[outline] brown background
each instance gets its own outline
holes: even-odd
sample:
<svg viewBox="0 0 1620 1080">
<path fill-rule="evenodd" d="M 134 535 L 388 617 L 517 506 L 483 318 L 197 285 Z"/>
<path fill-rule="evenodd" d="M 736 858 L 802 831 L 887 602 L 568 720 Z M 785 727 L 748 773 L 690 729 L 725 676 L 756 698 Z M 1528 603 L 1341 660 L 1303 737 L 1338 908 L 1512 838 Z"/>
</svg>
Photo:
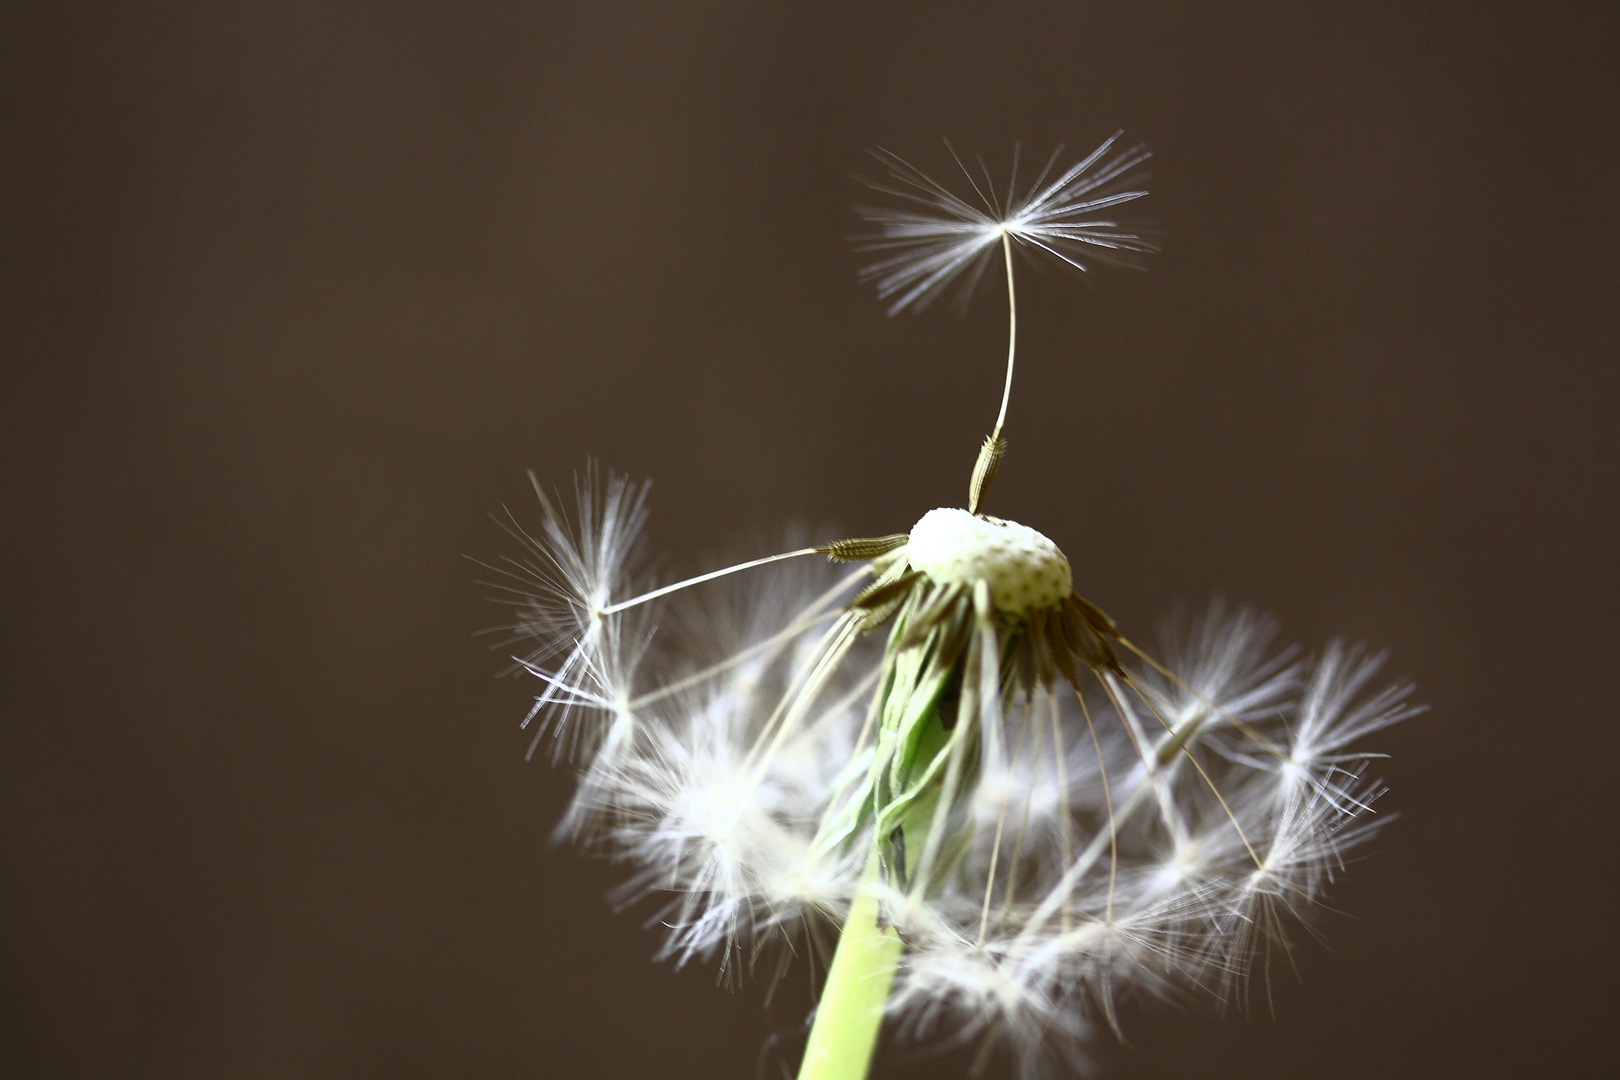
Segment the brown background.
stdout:
<svg viewBox="0 0 1620 1080">
<path fill-rule="evenodd" d="M 1433 711 L 1379 739 L 1399 821 L 1335 893 L 1325 948 L 1308 939 L 1246 1017 L 1167 1007 L 1126 1010 L 1129 1047 L 1099 1046 L 1115 1077 L 1587 1076 L 1614 1050 L 1616 799 L 1617 21 L 1610 5 L 1154 6 L 480 8 L 7 6 L 0 18 L 3 131 L 5 602 L 0 1056 L 10 1077 L 779 1077 L 807 1003 L 803 965 L 768 1010 L 759 981 L 728 994 L 707 970 L 654 967 L 642 912 L 613 915 L 603 896 L 622 871 L 546 845 L 568 778 L 524 757 L 519 718 L 534 686 L 509 679 L 473 632 L 496 618 L 464 557 L 511 549 L 485 513 L 505 503 L 534 519 L 524 469 L 564 487 L 587 453 L 656 484 L 652 538 L 672 574 L 771 549 L 793 522 L 881 534 L 961 497 L 974 446 L 994 414 L 1005 323 L 998 289 L 972 310 L 885 320 L 847 244 L 864 148 L 880 144 L 943 172 L 942 135 L 1004 169 L 1012 145 L 1085 149 L 1120 126 L 1155 149 L 1152 212 L 1168 239 L 1150 274 L 1024 274 L 1021 376 L 994 510 L 1039 526 L 1067 548 L 1084 591 L 1144 636 L 1171 605 L 1221 592 L 1278 614 L 1290 637 L 1316 648 L 1337 633 L 1387 646 Z M 888 1059 L 885 1076 L 962 1076 L 955 1059 Z"/>
</svg>

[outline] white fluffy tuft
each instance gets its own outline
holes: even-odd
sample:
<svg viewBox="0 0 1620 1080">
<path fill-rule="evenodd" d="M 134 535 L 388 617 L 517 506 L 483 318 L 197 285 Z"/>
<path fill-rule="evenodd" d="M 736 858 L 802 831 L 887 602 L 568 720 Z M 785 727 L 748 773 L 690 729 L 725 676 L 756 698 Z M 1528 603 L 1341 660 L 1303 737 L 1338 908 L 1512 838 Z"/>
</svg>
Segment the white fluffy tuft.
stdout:
<svg viewBox="0 0 1620 1080">
<path fill-rule="evenodd" d="M 1368 692 L 1383 657 L 1334 643 L 1314 662 L 1272 645 L 1277 630 L 1269 620 L 1216 603 L 1202 618 L 1172 622 L 1162 643 L 1168 675 L 1151 667 L 1093 678 L 1083 700 L 1065 685 L 980 695 L 981 742 L 961 814 L 962 841 L 933 886 L 885 893 L 882 914 L 907 943 L 889 1008 L 903 1037 L 949 1043 L 993 1035 L 1006 1040 L 1029 1072 L 1054 1059 L 1077 1060 L 1097 1026 L 1117 1027 L 1116 1003 L 1134 995 L 1208 995 L 1241 1001 L 1245 975 L 1318 900 L 1351 849 L 1372 835 L 1367 812 L 1382 788 L 1362 776 L 1370 755 L 1350 744 L 1413 713 L 1404 686 Z M 634 868 L 618 897 L 625 904 L 653 898 L 667 935 L 662 955 L 678 964 L 716 956 L 729 976 L 775 937 L 813 937 L 817 923 L 839 922 L 860 885 L 872 824 L 855 797 L 868 787 L 882 658 L 880 642 L 861 636 L 842 606 L 867 579 L 820 564 L 773 564 L 678 619 L 679 633 L 650 634 L 655 611 L 670 625 L 668 601 L 602 616 L 600 609 L 628 594 L 629 555 L 643 516 L 641 487 L 591 473 L 572 525 L 545 500 L 546 523 L 515 572 L 533 591 L 517 605 L 534 650 L 522 661 L 544 684 L 535 710 L 574 730 L 582 782 L 565 829 Z M 935 510 L 912 533 L 911 563 L 935 573 L 929 528 Z M 996 582 L 994 561 L 975 563 L 974 577 Z M 969 663 L 963 691 L 985 686 Z"/>
<path fill-rule="evenodd" d="M 875 281 L 880 298 L 891 299 L 890 316 L 908 308 L 919 311 L 959 280 L 963 282 L 959 296 L 964 305 L 1006 237 L 1018 247 L 1050 255 L 1082 272 L 1094 264 L 1138 267 L 1141 255 L 1158 250 L 1141 229 L 1119 218 L 1113 210 L 1148 194 L 1132 185 L 1134 172 L 1150 155 L 1141 144 L 1117 151 L 1118 132 L 1084 158 L 1053 177 L 1062 147 L 1055 150 L 1038 177 L 1020 194 L 1016 151 L 1004 194 L 996 189 L 981 158 L 977 177 L 956 158 L 972 196 L 957 195 L 892 153 L 876 150 L 873 155 L 889 174 L 883 181 L 865 181 L 869 187 L 901 200 L 902 207 L 857 207 L 858 215 L 877 226 L 876 234 L 864 238 L 861 250 L 887 253 L 862 271 L 863 279 Z"/>
</svg>

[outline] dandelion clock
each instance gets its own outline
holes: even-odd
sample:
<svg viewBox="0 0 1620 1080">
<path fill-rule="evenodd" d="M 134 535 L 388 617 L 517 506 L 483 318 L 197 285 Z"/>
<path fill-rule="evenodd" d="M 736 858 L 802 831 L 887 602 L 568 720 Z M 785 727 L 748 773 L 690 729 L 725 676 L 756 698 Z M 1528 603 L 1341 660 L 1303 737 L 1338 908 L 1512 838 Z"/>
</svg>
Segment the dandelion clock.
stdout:
<svg viewBox="0 0 1620 1080">
<path fill-rule="evenodd" d="M 860 1080 L 882 1035 L 909 1045 L 1006 1047 L 1026 1073 L 1083 1066 L 1088 1042 L 1120 1027 L 1115 1005 L 1136 994 L 1236 998 L 1255 961 L 1313 909 L 1351 850 L 1371 836 L 1379 787 L 1358 740 L 1415 713 L 1405 686 L 1374 686 L 1382 655 L 1335 642 L 1313 655 L 1279 646 L 1270 619 L 1219 605 L 1168 626 L 1150 650 L 1093 603 L 1061 549 L 1038 528 L 986 512 L 1003 456 L 1018 334 L 1014 263 L 1027 254 L 1083 271 L 1140 266 L 1156 247 L 1131 221 L 1146 149 L 1113 138 L 1071 165 L 1054 153 L 1029 182 L 962 166 L 960 184 L 944 186 L 884 151 L 873 188 L 885 205 L 861 207 L 870 280 L 891 314 L 922 309 L 949 291 L 962 303 L 1005 272 L 1010 336 L 1000 408 L 968 477 L 963 506 L 935 508 L 887 535 L 799 548 L 671 584 L 646 579 L 637 561 L 648 512 L 646 486 L 591 465 L 565 501 L 537 481 L 538 526 L 507 520 L 523 552 L 494 564 L 536 696 L 524 724 L 579 781 L 558 832 L 628 867 L 618 900 L 656 903 L 664 960 L 714 963 L 723 977 L 801 958 L 823 970 L 799 1080 Z"/>
</svg>

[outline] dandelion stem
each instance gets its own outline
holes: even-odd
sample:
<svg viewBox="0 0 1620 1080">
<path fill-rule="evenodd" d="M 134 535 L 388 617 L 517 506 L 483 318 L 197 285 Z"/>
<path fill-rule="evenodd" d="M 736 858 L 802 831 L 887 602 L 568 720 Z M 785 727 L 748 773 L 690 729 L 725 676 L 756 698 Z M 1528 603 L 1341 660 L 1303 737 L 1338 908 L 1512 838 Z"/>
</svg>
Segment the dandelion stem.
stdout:
<svg viewBox="0 0 1620 1080">
<path fill-rule="evenodd" d="M 879 927 L 877 891 L 879 862 L 875 843 L 861 883 L 847 916 L 814 1019 L 798 1080 L 863 1080 L 867 1076 L 882 1023 L 885 1005 L 903 947 L 893 927 Z"/>
<path fill-rule="evenodd" d="M 1004 425 L 1009 401 L 1013 375 L 1016 340 L 1016 307 L 1010 245 L 1010 233 L 1004 228 L 1001 235 L 1007 277 L 1009 308 L 1009 347 L 1004 392 L 993 434 L 992 439 L 999 438 Z"/>
</svg>

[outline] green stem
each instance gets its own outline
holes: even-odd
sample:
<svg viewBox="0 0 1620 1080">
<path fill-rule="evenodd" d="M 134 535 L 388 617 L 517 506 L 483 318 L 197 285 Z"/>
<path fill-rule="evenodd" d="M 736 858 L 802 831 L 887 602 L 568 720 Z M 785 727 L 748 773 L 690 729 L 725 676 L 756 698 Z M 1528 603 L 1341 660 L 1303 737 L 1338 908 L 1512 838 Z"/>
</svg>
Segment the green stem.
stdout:
<svg viewBox="0 0 1620 1080">
<path fill-rule="evenodd" d="M 845 922 L 810 1033 L 798 1080 L 865 1080 L 882 1024 L 884 1009 L 903 946 L 892 927 L 879 927 L 877 894 L 878 862 L 875 847 Z"/>
</svg>

